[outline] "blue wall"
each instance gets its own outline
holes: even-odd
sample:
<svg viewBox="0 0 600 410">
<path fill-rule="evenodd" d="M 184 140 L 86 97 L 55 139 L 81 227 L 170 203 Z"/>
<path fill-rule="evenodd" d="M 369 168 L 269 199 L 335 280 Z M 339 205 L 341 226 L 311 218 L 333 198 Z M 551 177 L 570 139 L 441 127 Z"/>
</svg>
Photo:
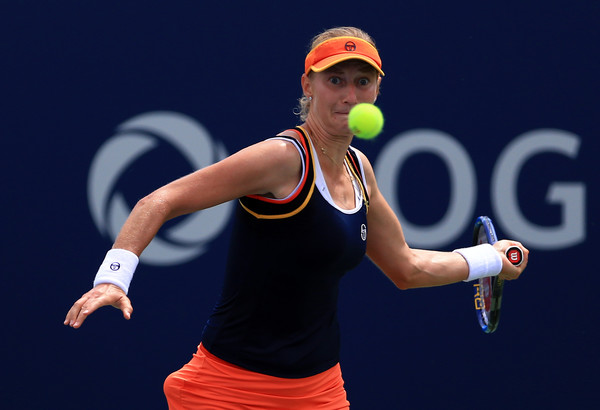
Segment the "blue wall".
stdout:
<svg viewBox="0 0 600 410">
<path fill-rule="evenodd" d="M 375 142 L 355 142 L 370 158 L 388 198 L 403 221 L 411 245 L 448 250 L 469 244 L 472 224 L 478 214 L 494 217 L 500 235 L 518 238 L 531 249 L 530 267 L 519 281 L 506 284 L 502 321 L 497 332 L 489 336 L 478 330 L 469 283 L 439 288 L 399 292 L 367 260 L 343 280 L 340 313 L 343 336 L 343 373 L 354 409 L 398 409 L 474 408 L 495 397 L 487 408 L 591 408 L 599 381 L 595 293 L 600 281 L 592 260 L 597 248 L 598 210 L 599 29 L 599 1 L 458 2 L 396 1 L 386 5 L 352 1 L 334 3 L 155 1 L 108 2 L 40 1 L 3 2 L 0 7 L 2 124 L 1 132 L 3 179 L 2 277 L 3 309 L 1 407 L 19 409 L 166 409 L 162 391 L 163 378 L 189 360 L 197 345 L 203 325 L 218 294 L 229 231 L 229 208 L 171 223 L 160 234 L 161 246 L 139 268 L 129 293 L 135 309 L 131 322 L 124 321 L 117 310 L 104 308 L 76 331 L 61 324 L 73 300 L 89 288 L 96 270 L 111 242 L 111 227 L 143 194 L 193 169 L 298 123 L 292 111 L 301 92 L 299 80 L 309 39 L 325 27 L 355 24 L 374 36 L 383 58 L 386 75 L 378 102 L 387 118 L 384 132 Z M 438 152 L 424 144 L 430 139 L 449 148 Z M 204 223 L 213 231 L 199 234 L 195 227 Z M 196 143 L 196 150 L 178 145 Z"/>
</svg>

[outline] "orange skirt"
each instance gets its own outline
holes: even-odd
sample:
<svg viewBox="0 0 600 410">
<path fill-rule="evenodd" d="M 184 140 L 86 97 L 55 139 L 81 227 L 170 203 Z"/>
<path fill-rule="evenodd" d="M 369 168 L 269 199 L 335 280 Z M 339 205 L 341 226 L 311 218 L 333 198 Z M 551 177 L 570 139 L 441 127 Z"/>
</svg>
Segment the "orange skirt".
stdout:
<svg viewBox="0 0 600 410">
<path fill-rule="evenodd" d="M 170 410 L 211 409 L 323 409 L 331 410 L 349 409 L 349 403 L 346 398 L 346 394 L 339 364 L 319 374 L 304 378 L 295 379 L 281 378 L 253 372 L 231 364 L 218 358 L 210 353 L 200 344 L 191 361 L 182 368 L 168 376 L 164 384 L 164 390 Z"/>
</svg>

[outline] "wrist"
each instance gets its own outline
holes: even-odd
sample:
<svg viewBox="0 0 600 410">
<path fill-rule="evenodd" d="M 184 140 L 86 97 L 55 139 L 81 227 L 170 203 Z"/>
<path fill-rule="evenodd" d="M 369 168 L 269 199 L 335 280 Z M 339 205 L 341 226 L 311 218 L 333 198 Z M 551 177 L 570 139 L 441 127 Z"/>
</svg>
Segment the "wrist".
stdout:
<svg viewBox="0 0 600 410">
<path fill-rule="evenodd" d="M 138 256 L 132 252 L 124 249 L 112 249 L 107 252 L 104 260 L 100 266 L 96 275 L 93 285 L 95 286 L 102 283 L 110 283 L 119 287 L 127 294 L 134 273 L 139 261 Z"/>
<path fill-rule="evenodd" d="M 492 245 L 488 244 L 483 244 L 466 248 L 460 248 L 453 251 L 461 254 L 468 264 L 469 270 L 468 278 L 464 282 L 486 277 L 497 276 L 502 269 L 502 259 L 500 255 Z"/>
</svg>

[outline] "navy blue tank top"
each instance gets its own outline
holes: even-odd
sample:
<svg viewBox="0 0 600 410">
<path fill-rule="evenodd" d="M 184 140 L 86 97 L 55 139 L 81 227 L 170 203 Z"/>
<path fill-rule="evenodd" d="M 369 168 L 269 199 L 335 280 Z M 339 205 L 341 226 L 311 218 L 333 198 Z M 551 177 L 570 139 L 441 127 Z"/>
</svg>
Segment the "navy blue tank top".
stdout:
<svg viewBox="0 0 600 410">
<path fill-rule="evenodd" d="M 295 143 L 302 157 L 303 169 L 301 181 L 291 195 L 284 199 L 273 199 L 260 196 L 249 196 L 240 199 L 236 210 L 223 291 L 205 327 L 202 338 L 203 346 L 214 355 L 231 363 L 253 371 L 280 377 L 293 378 L 307 377 L 327 370 L 339 362 L 340 337 L 337 316 L 338 284 L 344 273 L 358 265 L 364 256 L 366 247 L 368 196 L 365 187 L 362 164 L 352 147 L 348 151 L 345 160 L 355 179 L 356 207 L 349 211 L 338 208 L 330 198 L 309 138 L 301 127 L 296 127 L 299 138 L 278 137 Z"/>
</svg>

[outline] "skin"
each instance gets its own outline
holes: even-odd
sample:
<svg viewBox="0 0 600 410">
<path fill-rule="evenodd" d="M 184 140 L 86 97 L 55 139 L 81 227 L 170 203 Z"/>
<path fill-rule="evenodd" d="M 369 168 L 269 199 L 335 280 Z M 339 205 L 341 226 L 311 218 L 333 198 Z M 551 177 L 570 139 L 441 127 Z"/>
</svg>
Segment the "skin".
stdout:
<svg viewBox="0 0 600 410">
<path fill-rule="evenodd" d="M 219 162 L 167 184 L 139 201 L 132 211 L 115 241 L 113 248 L 129 250 L 139 256 L 165 222 L 175 217 L 211 207 L 246 195 L 259 194 L 282 199 L 293 191 L 301 177 L 302 166 L 297 150 L 289 143 L 278 139 L 254 144 Z M 336 65 L 324 71 L 302 76 L 301 82 L 304 95 L 312 97 L 310 111 L 303 127 L 307 130 L 315 147 L 324 177 L 334 202 L 343 209 L 354 209 L 354 190 L 343 165 L 343 159 L 353 137 L 348 128 L 348 113 L 353 106 L 361 102 L 374 103 L 377 97 L 381 79 L 372 67 L 361 61 L 350 60 Z M 367 255 L 399 289 L 438 286 L 458 282 L 468 278 L 468 265 L 459 253 L 411 249 L 406 242 L 400 223 L 378 188 L 372 166 L 364 154 L 359 153 L 364 166 L 370 200 L 368 222 Z M 133 309 L 131 301 L 119 287 L 111 284 L 99 284 L 76 301 L 67 314 L 64 324 L 78 329 L 90 314 L 103 306 L 112 306 L 121 310 L 125 319 L 130 319 Z M 502 240 L 493 245 L 503 260 L 500 277 L 507 280 L 517 279 L 527 265 L 529 251 L 518 241 Z M 524 262 L 518 267 L 513 266 L 503 254 L 510 245 L 520 246 L 524 251 Z M 281 134 L 296 137 L 295 133 L 287 131 Z"/>
</svg>

